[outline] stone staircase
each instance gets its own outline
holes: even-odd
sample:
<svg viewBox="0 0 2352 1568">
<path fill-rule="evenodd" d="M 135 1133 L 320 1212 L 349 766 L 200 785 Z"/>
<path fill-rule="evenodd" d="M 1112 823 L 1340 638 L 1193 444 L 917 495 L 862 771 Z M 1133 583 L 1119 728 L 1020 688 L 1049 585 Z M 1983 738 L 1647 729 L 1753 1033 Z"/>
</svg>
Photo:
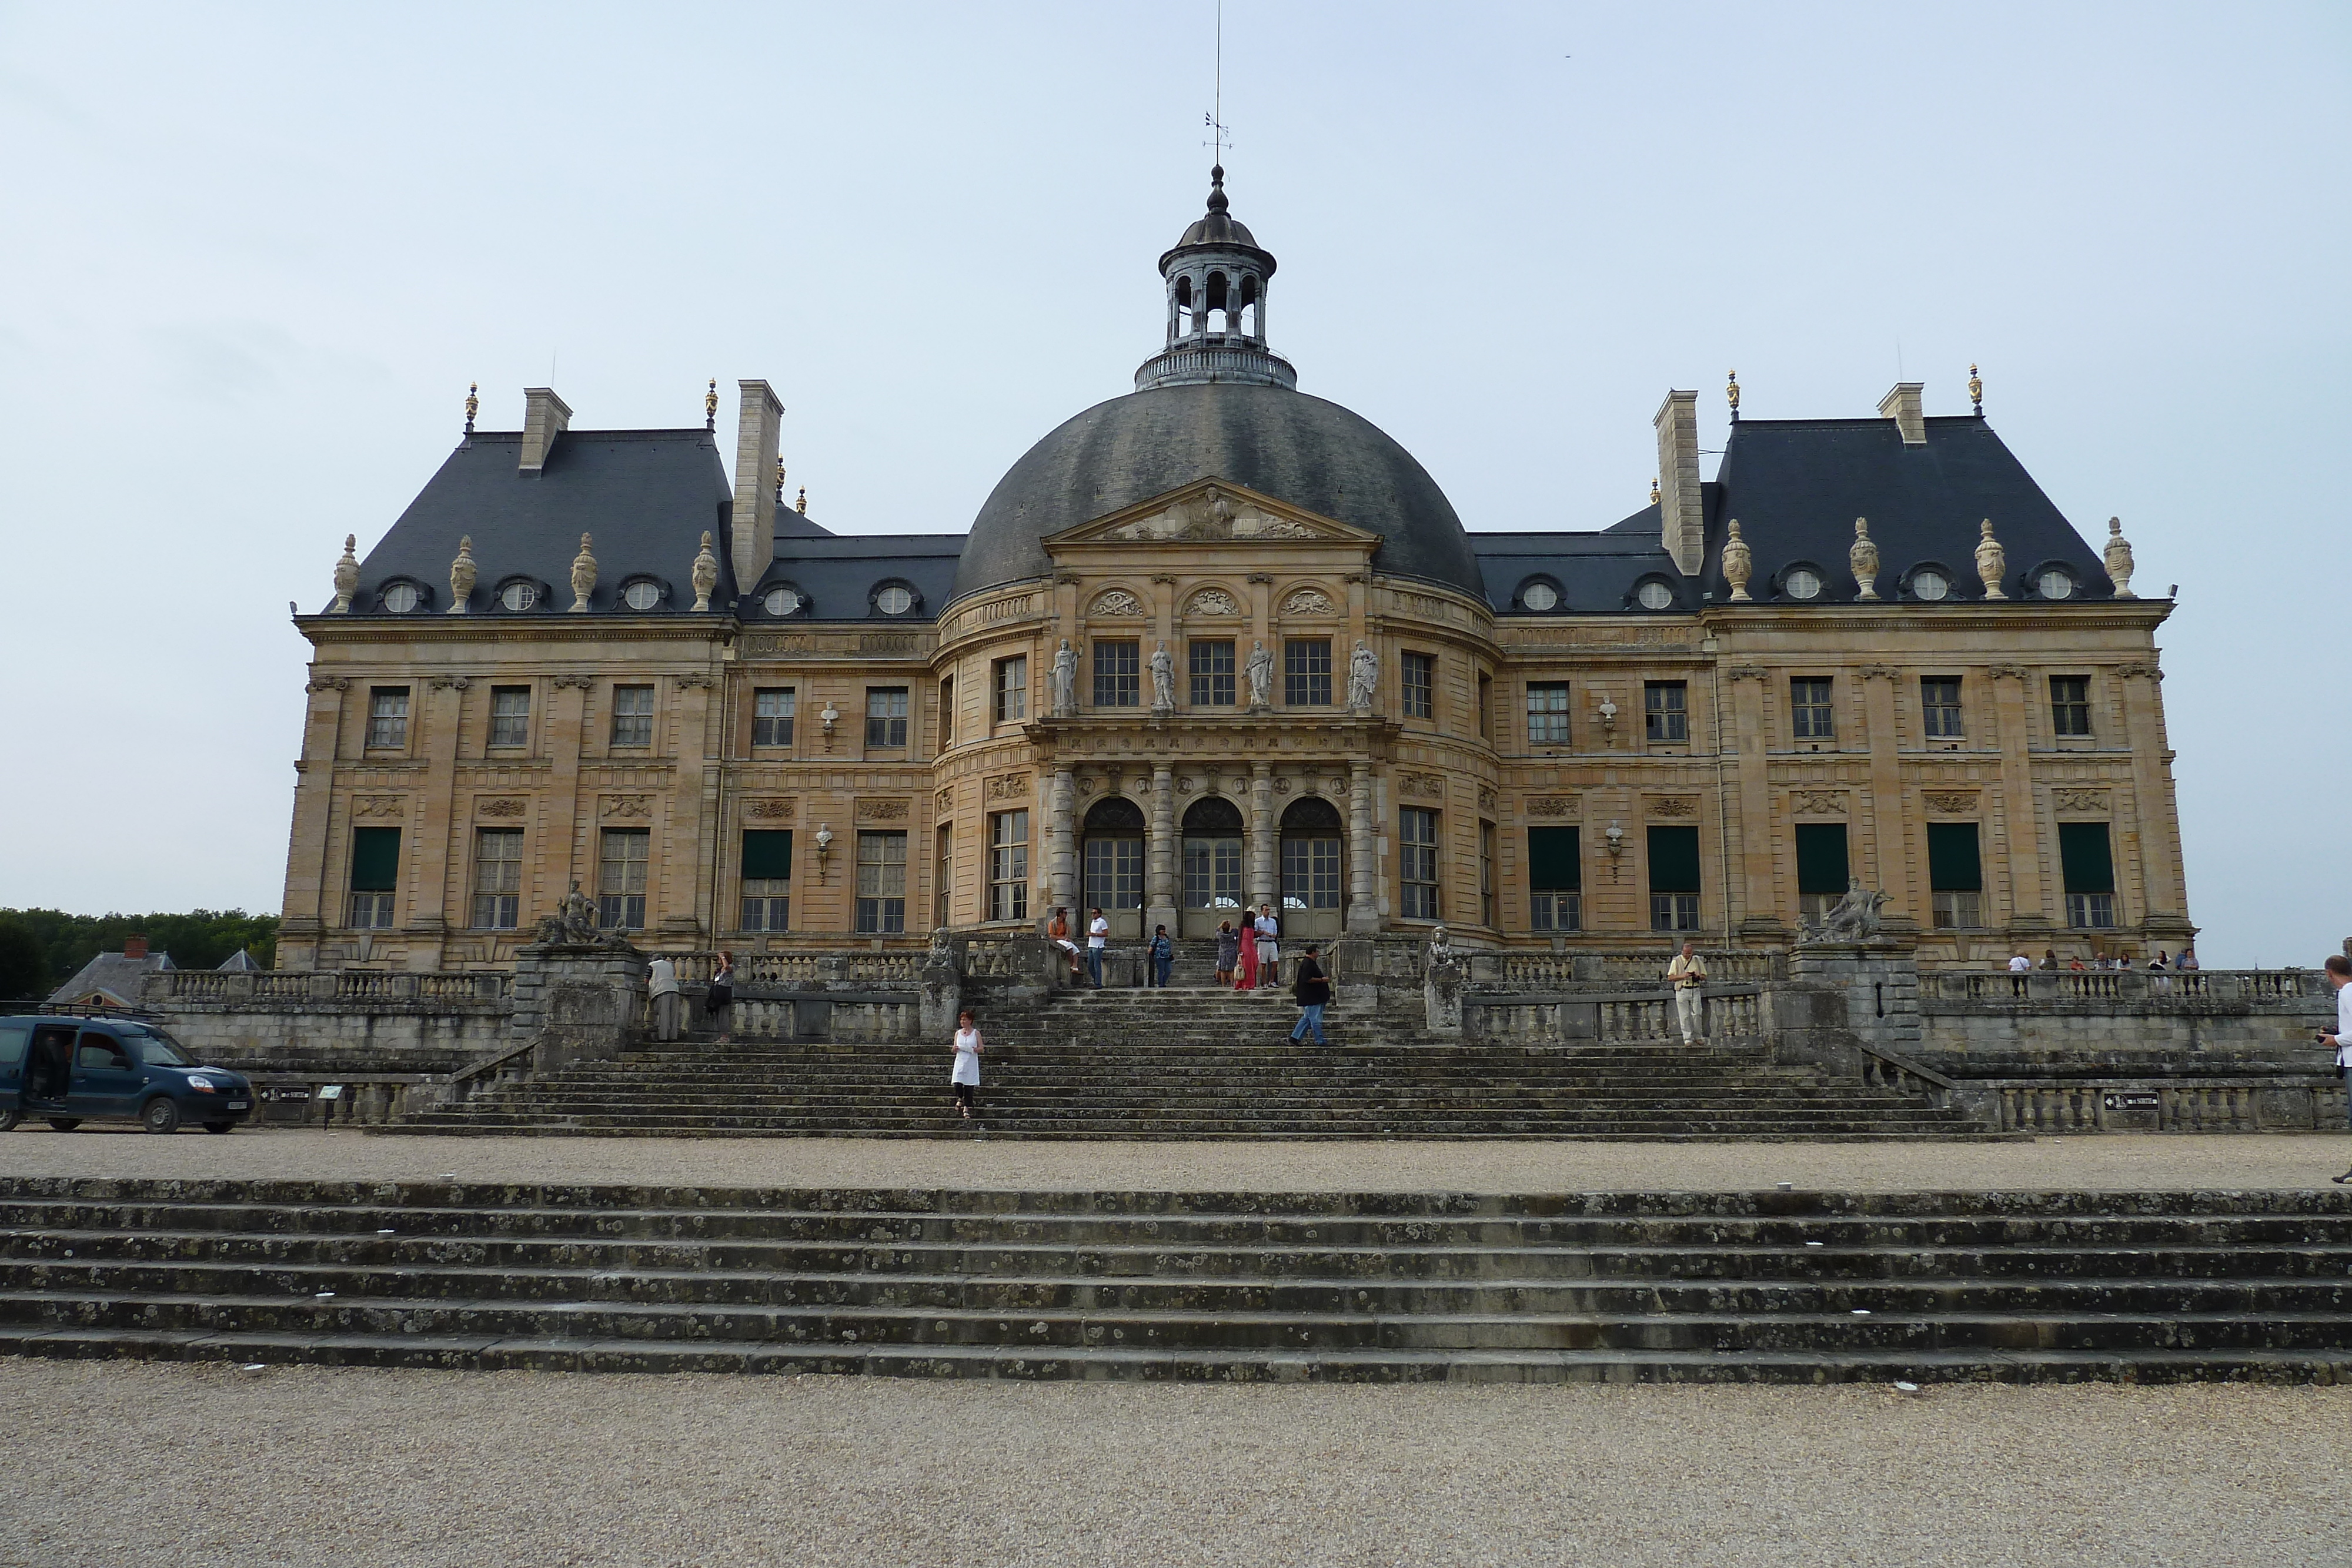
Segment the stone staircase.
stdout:
<svg viewBox="0 0 2352 1568">
<path fill-rule="evenodd" d="M 737 1371 L 1163 1380 L 1469 1381 L 2321 1380 L 2352 1376 L 2352 1193 L 2312 1193 L 1299 1195 L 822 1190 L 58 1179 L 0 1180 L 0 1350 L 26 1355 L 597 1371 Z"/>
<path fill-rule="evenodd" d="M 1043 1138 L 1486 1137 L 1866 1139 L 1984 1137 L 1960 1116 L 1910 1095 L 1769 1064 L 1760 1041 L 1721 1041 L 1699 1051 L 1652 1040 L 1556 1046 L 1428 1040 L 1357 1000 L 1327 1009 L 1328 1050 L 1286 1040 L 1299 1014 L 1284 993 L 1181 988 L 1078 990 L 981 1024 L 987 1045 L 976 1118 L 961 1119 L 949 1097 L 949 1042 L 679 1041 L 503 1085 L 448 1106 L 408 1113 L 383 1132 L 698 1136 L 979 1134 Z"/>
</svg>

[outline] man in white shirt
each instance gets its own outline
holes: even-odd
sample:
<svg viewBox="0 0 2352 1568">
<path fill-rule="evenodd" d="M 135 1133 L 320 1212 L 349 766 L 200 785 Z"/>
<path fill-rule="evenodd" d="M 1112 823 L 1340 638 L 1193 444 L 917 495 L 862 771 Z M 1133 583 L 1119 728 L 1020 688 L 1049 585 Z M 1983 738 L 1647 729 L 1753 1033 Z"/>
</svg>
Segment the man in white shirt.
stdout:
<svg viewBox="0 0 2352 1568">
<path fill-rule="evenodd" d="M 1087 943 L 1087 960 L 1088 973 L 1095 988 L 1101 988 L 1103 985 L 1102 972 L 1105 950 L 1109 925 L 1100 907 L 1091 909 Z"/>
<path fill-rule="evenodd" d="M 666 956 L 654 958 L 649 967 L 649 994 L 652 1005 L 655 1040 L 668 1042 L 677 1040 L 681 1007 L 681 993 L 673 960 Z"/>
<path fill-rule="evenodd" d="M 2021 950 L 2009 960 L 2008 967 L 2011 973 L 2023 973 L 2032 971 L 2032 963 L 2030 957 Z"/>
<path fill-rule="evenodd" d="M 1254 922 L 1262 987 L 1270 989 L 1279 985 L 1280 961 L 1278 944 L 1279 926 L 1272 904 L 1262 904 Z"/>
<path fill-rule="evenodd" d="M 2322 967 L 2325 977 L 2335 990 L 2337 1018 L 2335 1029 L 2321 1035 L 2321 1043 L 2330 1049 L 2336 1066 L 2340 1070 L 2352 1068 L 2352 959 L 2339 954 L 2328 956 Z M 2352 1184 L 2352 1170 L 2331 1179 L 2337 1184 Z M 2352 1113 L 2352 1103 L 2347 1103 L 2347 1113 Z"/>
<path fill-rule="evenodd" d="M 1685 941 L 1679 955 L 1670 962 L 1666 974 L 1672 987 L 1677 1025 L 1685 1047 L 1703 1043 L 1703 988 L 1707 976 L 1694 942 Z"/>
</svg>

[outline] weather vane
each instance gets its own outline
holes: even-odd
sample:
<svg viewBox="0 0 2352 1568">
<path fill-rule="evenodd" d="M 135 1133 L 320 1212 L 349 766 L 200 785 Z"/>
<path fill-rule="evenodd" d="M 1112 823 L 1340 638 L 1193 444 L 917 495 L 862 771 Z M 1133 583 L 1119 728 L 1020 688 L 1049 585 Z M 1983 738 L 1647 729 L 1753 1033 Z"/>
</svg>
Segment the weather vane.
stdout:
<svg viewBox="0 0 2352 1568">
<path fill-rule="evenodd" d="M 1216 10 L 1213 93 L 1213 110 L 1204 115 L 1204 123 L 1212 131 L 1212 137 L 1202 144 L 1212 146 L 1215 162 L 1222 167 L 1224 151 L 1231 146 L 1230 134 L 1222 120 L 1222 0 L 1218 0 Z"/>
</svg>

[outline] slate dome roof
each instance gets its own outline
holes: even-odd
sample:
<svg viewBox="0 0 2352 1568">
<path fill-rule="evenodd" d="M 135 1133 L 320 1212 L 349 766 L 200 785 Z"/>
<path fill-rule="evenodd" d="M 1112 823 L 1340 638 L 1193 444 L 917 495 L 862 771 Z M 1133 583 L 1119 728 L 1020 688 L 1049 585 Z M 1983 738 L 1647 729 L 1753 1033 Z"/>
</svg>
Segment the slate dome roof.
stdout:
<svg viewBox="0 0 2352 1568">
<path fill-rule="evenodd" d="M 1075 416 L 1040 440 L 1006 473 L 975 517 L 957 573 L 958 595 L 1049 573 L 1041 538 L 1204 478 L 1221 479 L 1382 536 L 1372 567 L 1383 574 L 1424 579 L 1483 596 L 1482 576 L 1460 518 L 1434 480 L 1409 453 L 1370 422 L 1338 404 L 1277 386 L 1215 382 L 1156 387 L 1109 400 Z"/>
</svg>

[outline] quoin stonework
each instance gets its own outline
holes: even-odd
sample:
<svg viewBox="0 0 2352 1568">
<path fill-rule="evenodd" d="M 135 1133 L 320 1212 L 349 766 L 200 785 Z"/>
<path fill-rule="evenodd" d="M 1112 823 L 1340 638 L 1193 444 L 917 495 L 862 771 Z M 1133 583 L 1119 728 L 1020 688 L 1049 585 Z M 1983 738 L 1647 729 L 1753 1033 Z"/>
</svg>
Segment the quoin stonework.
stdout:
<svg viewBox="0 0 2352 1568">
<path fill-rule="evenodd" d="M 313 646 L 279 957 L 285 967 L 505 968 L 576 882 L 600 925 L 648 950 L 921 945 L 929 930 L 1034 929 L 1055 905 L 1104 907 L 1121 939 L 1153 926 L 1203 936 L 1246 904 L 1276 904 L 1290 936 L 1448 932 L 1467 949 L 1612 948 L 1691 935 L 1711 946 L 1786 946 L 1858 880 L 1930 967 L 2008 954 L 2145 955 L 2190 939 L 2154 636 L 2170 601 L 2137 596 L 2119 525 L 2086 541 L 1994 434 L 1971 371 L 1969 413 L 1928 414 L 1921 384 L 1897 384 L 1869 418 L 1743 419 L 1731 380 L 1731 434 L 1713 479 L 1702 477 L 1696 392 L 1664 396 L 1648 505 L 1588 532 L 1465 522 L 1413 456 L 1364 419 L 1306 392 L 1266 337 L 1274 258 L 1230 213 L 1219 170 L 1204 214 L 1163 256 L 1164 340 L 1126 394 L 1076 414 L 1018 460 L 962 533 L 837 536 L 787 497 L 778 395 L 744 380 L 730 454 L 711 387 L 700 428 L 583 430 L 552 389 L 529 389 L 520 431 L 473 428 L 364 560 L 348 548 L 320 612 L 297 618 Z"/>
</svg>

